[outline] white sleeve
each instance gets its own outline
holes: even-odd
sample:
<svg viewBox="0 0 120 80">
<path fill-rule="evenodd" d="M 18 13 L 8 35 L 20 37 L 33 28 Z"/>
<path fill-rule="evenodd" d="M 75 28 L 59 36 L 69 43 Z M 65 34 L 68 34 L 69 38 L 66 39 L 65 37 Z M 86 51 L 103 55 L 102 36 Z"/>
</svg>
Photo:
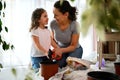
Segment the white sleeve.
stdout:
<svg viewBox="0 0 120 80">
<path fill-rule="evenodd" d="M 31 36 L 34 35 L 34 36 L 38 36 L 38 29 L 33 29 L 31 32 Z"/>
</svg>

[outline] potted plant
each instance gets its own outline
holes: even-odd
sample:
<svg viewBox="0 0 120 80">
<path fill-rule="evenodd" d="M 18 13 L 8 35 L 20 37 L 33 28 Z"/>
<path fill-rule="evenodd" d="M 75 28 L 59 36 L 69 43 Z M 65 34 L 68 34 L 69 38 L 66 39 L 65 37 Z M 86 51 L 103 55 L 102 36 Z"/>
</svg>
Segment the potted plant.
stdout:
<svg viewBox="0 0 120 80">
<path fill-rule="evenodd" d="M 105 37 L 105 32 L 112 32 L 110 31 L 115 30 L 119 32 L 120 30 L 120 8 L 119 10 L 120 5 L 120 1 L 118 0 L 87 0 L 87 7 L 88 7 L 83 13 L 81 18 L 83 19 L 81 20 L 82 22 L 81 32 L 85 35 L 86 35 L 88 30 L 91 25 L 93 25 L 96 31 L 98 36 L 99 36 L 100 40 L 104 40 L 105 39 L 104 35 Z"/>
<path fill-rule="evenodd" d="M 87 35 L 88 30 L 91 25 L 93 25 L 94 28 L 96 32 L 100 42 L 100 47 L 101 45 L 102 47 L 101 43 L 102 44 L 109 39 L 111 40 L 109 41 L 117 41 L 119 40 L 120 32 L 120 0 L 86 0 L 87 2 L 87 7 L 88 7 L 83 13 L 81 17 L 82 18 L 81 22 L 82 20 L 81 32 L 85 35 L 83 36 Z M 102 53 L 102 48 L 99 47 L 99 68 L 101 68 L 101 64 L 103 55 L 102 56 L 103 51 Z M 115 51 L 116 53 L 116 50 Z"/>
</svg>

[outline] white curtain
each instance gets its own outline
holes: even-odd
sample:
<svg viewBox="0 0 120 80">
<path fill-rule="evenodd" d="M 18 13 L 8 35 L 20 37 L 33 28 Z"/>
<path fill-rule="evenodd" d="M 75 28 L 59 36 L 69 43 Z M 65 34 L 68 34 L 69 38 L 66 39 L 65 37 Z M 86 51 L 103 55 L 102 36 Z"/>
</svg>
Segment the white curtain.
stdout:
<svg viewBox="0 0 120 80">
<path fill-rule="evenodd" d="M 2 56 L 2 61 L 4 65 L 4 66 L 19 65 L 28 65 L 30 61 L 30 52 L 31 44 L 31 40 L 29 32 L 31 17 L 31 15 L 34 9 L 41 7 L 47 10 L 49 18 L 49 22 L 53 19 L 53 14 L 52 9 L 53 11 L 53 5 L 56 0 L 6 0 L 5 19 L 5 24 L 8 28 L 7 40 L 12 43 L 15 47 L 16 48 L 12 51 L 9 51 L 5 52 Z M 86 38 L 80 37 L 80 43 L 83 47 L 84 51 L 84 53 L 83 57 L 87 55 L 93 51 L 93 30 L 92 28 L 89 32 L 90 33 Z M 86 7 L 85 5 L 86 1 L 84 0 L 75 0 L 75 2 L 69 2 L 73 5 L 77 7 L 79 11 L 78 20 L 79 22 L 80 20 L 80 16 L 82 12 L 83 12 Z M 48 25 L 49 28 L 49 23 Z"/>
<path fill-rule="evenodd" d="M 13 51 L 10 51 L 4 52 L 3 58 L 2 62 L 3 61 L 4 66 L 23 65 L 27 65 L 29 63 L 30 59 L 30 53 L 31 41 L 30 37 L 29 32 L 31 17 L 32 12 L 35 8 L 40 7 L 40 1 L 38 0 L 30 0 L 32 1 L 28 0 L 7 0 L 6 3 L 5 16 L 6 14 L 5 19 L 5 24 L 8 28 L 9 32 L 8 30 L 8 36 L 7 34 L 9 41 L 9 42 L 13 44 L 15 48 Z"/>
</svg>

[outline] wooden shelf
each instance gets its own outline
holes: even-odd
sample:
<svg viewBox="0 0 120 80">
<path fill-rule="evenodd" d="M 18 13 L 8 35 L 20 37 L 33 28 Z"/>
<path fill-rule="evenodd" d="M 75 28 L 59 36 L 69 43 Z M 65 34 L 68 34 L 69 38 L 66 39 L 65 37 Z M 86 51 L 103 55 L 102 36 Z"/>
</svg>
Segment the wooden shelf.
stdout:
<svg viewBox="0 0 120 80">
<path fill-rule="evenodd" d="M 105 36 L 106 40 L 104 41 L 120 41 L 120 32 L 108 32 L 110 33 L 106 33 Z"/>
<path fill-rule="evenodd" d="M 99 54 L 99 67 L 101 70 L 101 66 L 102 58 L 108 58 L 113 60 L 114 59 L 115 60 L 118 53 L 120 54 L 120 45 L 117 44 L 120 44 L 120 32 L 110 32 L 105 34 L 105 38 L 106 38 L 104 42 L 102 41 L 98 41 L 97 47 L 97 51 Z M 105 52 L 104 54 L 104 50 L 103 46 L 105 43 L 106 42 L 115 42 L 110 45 L 107 45 L 108 48 L 105 49 L 109 49 L 105 51 Z M 110 51 L 111 51 L 111 52 L 110 53 Z"/>
</svg>

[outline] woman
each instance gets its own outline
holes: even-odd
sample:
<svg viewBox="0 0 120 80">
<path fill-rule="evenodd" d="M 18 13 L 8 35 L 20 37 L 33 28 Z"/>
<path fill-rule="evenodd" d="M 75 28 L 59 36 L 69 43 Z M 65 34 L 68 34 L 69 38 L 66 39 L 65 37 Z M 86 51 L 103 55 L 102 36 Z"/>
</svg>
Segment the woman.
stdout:
<svg viewBox="0 0 120 80">
<path fill-rule="evenodd" d="M 55 54 L 61 57 L 62 57 L 59 61 L 59 65 L 61 68 L 66 66 L 67 65 L 66 60 L 67 57 L 69 56 L 73 57 L 82 58 L 83 50 L 80 44 L 79 43 L 79 34 L 78 29 L 79 25 L 77 21 L 76 23 L 76 8 L 71 6 L 67 0 L 63 0 L 62 4 L 60 1 L 56 1 L 56 3 L 54 5 L 54 9 L 53 11 L 55 20 L 52 21 L 51 24 L 50 24 L 53 35 L 53 38 L 58 46 L 58 48 L 56 48 L 53 50 Z"/>
</svg>

